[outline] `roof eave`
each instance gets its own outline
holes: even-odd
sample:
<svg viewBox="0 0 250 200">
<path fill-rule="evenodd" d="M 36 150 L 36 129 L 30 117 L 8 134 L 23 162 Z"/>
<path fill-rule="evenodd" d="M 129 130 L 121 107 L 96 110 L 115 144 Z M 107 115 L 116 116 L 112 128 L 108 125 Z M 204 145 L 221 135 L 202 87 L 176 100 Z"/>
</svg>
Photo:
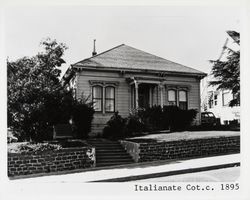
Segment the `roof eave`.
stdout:
<svg viewBox="0 0 250 200">
<path fill-rule="evenodd" d="M 207 74 L 202 72 L 198 73 L 188 72 L 168 71 L 156 70 L 140 69 L 134 68 L 136 69 L 120 68 L 113 67 L 97 66 L 84 66 L 82 65 L 80 66 L 76 64 L 73 64 L 72 67 L 78 70 L 84 70 L 82 69 L 92 70 L 109 71 L 113 71 L 118 72 L 122 71 L 133 72 L 142 72 L 155 73 L 159 73 L 175 75 L 182 75 L 195 76 L 201 78 L 201 79 L 208 75 Z"/>
</svg>

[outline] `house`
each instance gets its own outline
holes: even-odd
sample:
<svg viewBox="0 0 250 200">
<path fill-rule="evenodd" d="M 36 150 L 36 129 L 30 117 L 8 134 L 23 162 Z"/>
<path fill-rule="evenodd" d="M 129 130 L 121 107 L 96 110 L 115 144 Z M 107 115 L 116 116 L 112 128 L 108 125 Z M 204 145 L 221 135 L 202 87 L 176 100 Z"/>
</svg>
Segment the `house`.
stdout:
<svg viewBox="0 0 250 200">
<path fill-rule="evenodd" d="M 213 112 L 216 117 L 220 119 L 220 123 L 223 124 L 228 124 L 233 121 L 236 122 L 240 123 L 240 104 L 237 104 L 232 107 L 229 106 L 230 101 L 234 99 L 233 97 L 234 97 L 231 90 L 218 90 L 217 86 L 213 86 L 209 85 L 209 82 L 212 81 L 216 80 L 211 73 L 208 76 L 204 78 L 201 82 L 201 105 L 202 111 L 206 111 Z M 232 34 L 232 31 L 228 31 L 227 34 L 226 40 L 221 53 L 218 59 L 219 60 L 224 62 L 227 58 L 227 48 L 229 48 L 235 51 L 239 50 L 240 46 L 239 45 L 239 37 L 236 36 Z"/>
<path fill-rule="evenodd" d="M 176 105 L 183 109 L 197 109 L 198 113 L 195 121 L 196 125 L 200 123 L 200 80 L 207 74 L 197 70 L 162 58 L 145 52 L 124 44 L 122 44 L 97 55 L 94 48 L 92 57 L 83 60 L 71 65 L 66 72 L 63 78 L 64 84 L 74 89 L 76 98 L 80 98 L 84 95 L 86 97 L 90 97 L 94 104 L 95 113 L 92 128 L 93 133 L 101 132 L 106 123 L 116 110 L 121 116 L 126 117 L 133 109 L 144 108 L 156 105 Z"/>
</svg>

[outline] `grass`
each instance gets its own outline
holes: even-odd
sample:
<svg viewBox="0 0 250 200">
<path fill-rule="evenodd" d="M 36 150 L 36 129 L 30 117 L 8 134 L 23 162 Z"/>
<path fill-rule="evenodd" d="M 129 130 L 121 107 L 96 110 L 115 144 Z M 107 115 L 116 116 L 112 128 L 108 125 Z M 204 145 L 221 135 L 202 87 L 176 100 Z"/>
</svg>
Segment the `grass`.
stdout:
<svg viewBox="0 0 250 200">
<path fill-rule="evenodd" d="M 240 132 L 236 131 L 185 131 L 181 132 L 175 132 L 164 134 L 154 134 L 146 135 L 138 137 L 134 137 L 127 139 L 130 141 L 144 141 L 148 140 L 149 142 L 158 141 L 169 141 L 188 140 L 196 139 L 213 138 L 235 136 L 239 136 L 240 134 Z"/>
</svg>

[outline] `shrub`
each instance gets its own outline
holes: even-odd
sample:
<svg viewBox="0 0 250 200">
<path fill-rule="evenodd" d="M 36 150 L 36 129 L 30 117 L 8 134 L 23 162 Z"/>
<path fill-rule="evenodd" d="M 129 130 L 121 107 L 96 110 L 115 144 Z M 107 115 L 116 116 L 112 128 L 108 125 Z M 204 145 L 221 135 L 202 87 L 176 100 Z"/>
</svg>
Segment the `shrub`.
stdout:
<svg viewBox="0 0 250 200">
<path fill-rule="evenodd" d="M 167 126 L 169 127 L 171 131 L 183 130 L 187 129 L 195 118 L 197 113 L 197 111 L 193 109 L 187 110 L 182 110 L 176 106 L 164 106 L 163 109 L 163 121 L 165 125 L 165 129 Z"/>
<path fill-rule="evenodd" d="M 159 130 L 163 129 L 163 124 L 164 126 L 163 119 L 164 118 L 161 106 L 154 106 L 138 112 L 141 117 L 143 122 L 146 126 L 147 131 L 152 131 Z"/>
<path fill-rule="evenodd" d="M 33 153 L 39 152 L 52 150 L 53 151 L 58 150 L 62 148 L 61 145 L 57 144 L 43 143 L 20 143 L 22 144 L 13 145 L 9 147 L 8 148 L 8 152 L 13 153 L 34 152 Z"/>
<path fill-rule="evenodd" d="M 133 113 L 135 114 L 131 114 L 124 120 L 126 120 L 125 127 L 125 134 L 126 138 L 127 136 L 131 136 L 137 133 L 140 133 L 147 130 L 146 126 L 143 122 L 141 118 L 138 113 Z"/>
<path fill-rule="evenodd" d="M 107 126 L 104 127 L 103 132 L 103 137 L 111 139 L 116 139 L 123 138 L 125 135 L 125 127 L 126 119 L 122 118 L 118 113 L 119 112 L 115 112 L 114 114 L 107 123 Z"/>
<path fill-rule="evenodd" d="M 197 111 L 193 109 L 189 110 L 182 110 L 176 106 L 165 106 L 162 108 L 159 106 L 154 106 L 143 110 L 138 110 L 130 114 L 127 118 L 123 118 L 116 112 L 107 123 L 107 125 L 103 130 L 103 136 L 107 138 L 114 139 L 118 139 L 131 136 L 136 133 L 155 131 L 166 129 L 170 129 L 172 131 L 178 131 L 185 130 L 189 127 L 196 116 Z"/>
<path fill-rule="evenodd" d="M 73 127 L 74 130 L 73 130 L 76 136 L 81 139 L 89 137 L 88 136 L 88 134 L 91 130 L 91 124 L 93 119 L 94 111 L 92 104 L 86 102 L 86 99 L 82 99 L 74 102 L 72 113 Z"/>
<path fill-rule="evenodd" d="M 175 106 L 165 106 L 162 108 L 159 106 L 153 106 L 153 107 L 145 109 L 144 111 L 140 111 L 140 115 L 142 116 L 143 123 L 147 125 L 146 126 L 147 131 L 156 131 L 160 130 L 169 129 L 172 131 L 181 130 L 185 130 L 191 124 L 195 117 L 196 117 L 197 111 L 193 109 L 189 110 L 181 110 L 179 107 Z"/>
</svg>

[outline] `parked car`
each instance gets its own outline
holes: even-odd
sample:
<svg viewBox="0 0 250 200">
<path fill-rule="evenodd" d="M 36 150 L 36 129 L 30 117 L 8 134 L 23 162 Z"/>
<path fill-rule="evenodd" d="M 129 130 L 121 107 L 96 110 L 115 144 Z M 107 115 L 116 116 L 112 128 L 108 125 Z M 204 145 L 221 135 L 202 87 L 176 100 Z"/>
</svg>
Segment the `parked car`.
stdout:
<svg viewBox="0 0 250 200">
<path fill-rule="evenodd" d="M 219 122 L 220 120 L 216 118 L 214 114 L 211 112 L 202 112 L 201 115 L 201 124 L 203 125 L 214 126 L 219 125 Z"/>
</svg>

